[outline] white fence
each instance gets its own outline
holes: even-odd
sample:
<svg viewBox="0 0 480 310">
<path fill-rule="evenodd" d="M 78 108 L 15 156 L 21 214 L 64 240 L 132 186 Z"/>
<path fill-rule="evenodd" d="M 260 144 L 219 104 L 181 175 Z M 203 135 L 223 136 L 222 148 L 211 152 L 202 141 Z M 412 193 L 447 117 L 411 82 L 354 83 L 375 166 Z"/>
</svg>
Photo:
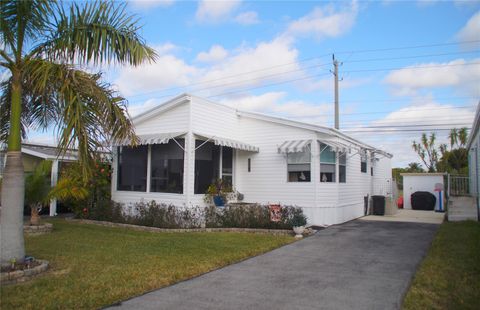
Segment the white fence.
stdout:
<svg viewBox="0 0 480 310">
<path fill-rule="evenodd" d="M 448 195 L 451 196 L 471 196 L 477 193 L 472 193 L 469 184 L 470 181 L 468 176 L 460 176 L 448 175 Z"/>
</svg>

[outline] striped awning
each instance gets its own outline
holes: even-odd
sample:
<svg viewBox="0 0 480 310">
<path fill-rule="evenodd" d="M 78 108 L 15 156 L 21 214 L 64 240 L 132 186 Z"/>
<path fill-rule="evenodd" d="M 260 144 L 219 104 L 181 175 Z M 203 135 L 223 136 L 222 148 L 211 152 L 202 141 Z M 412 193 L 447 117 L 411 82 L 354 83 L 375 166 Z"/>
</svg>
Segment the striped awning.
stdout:
<svg viewBox="0 0 480 310">
<path fill-rule="evenodd" d="M 319 140 L 319 142 L 324 144 L 330 146 L 334 152 L 338 152 L 345 153 L 348 151 L 350 151 L 350 146 L 337 141 L 325 140 Z"/>
<path fill-rule="evenodd" d="M 182 136 L 186 134 L 186 132 L 177 132 L 173 133 L 160 133 L 154 134 L 138 135 L 140 142 L 139 140 L 139 145 L 158 144 L 167 144 L 171 139 L 176 138 Z M 129 144 L 129 140 L 122 144 L 124 145 Z"/>
<path fill-rule="evenodd" d="M 289 153 L 304 152 L 309 144 L 311 143 L 311 140 L 290 140 L 284 142 L 279 146 L 278 147 L 278 153 Z"/>
<path fill-rule="evenodd" d="M 222 137 L 216 136 L 207 135 L 196 133 L 195 134 L 197 135 L 206 138 L 210 141 L 214 143 L 216 145 L 229 147 L 234 149 L 252 152 L 259 152 L 259 147 L 248 144 L 240 141 Z"/>
</svg>

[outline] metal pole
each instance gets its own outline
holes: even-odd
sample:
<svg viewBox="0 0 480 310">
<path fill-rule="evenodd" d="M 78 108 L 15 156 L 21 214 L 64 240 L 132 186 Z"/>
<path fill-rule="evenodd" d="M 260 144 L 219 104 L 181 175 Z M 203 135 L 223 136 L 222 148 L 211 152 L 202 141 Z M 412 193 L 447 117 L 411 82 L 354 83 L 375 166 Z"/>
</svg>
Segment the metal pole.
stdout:
<svg viewBox="0 0 480 310">
<path fill-rule="evenodd" d="M 338 63 L 333 54 L 333 61 L 334 69 L 333 76 L 334 74 L 335 102 L 335 129 L 339 129 L 339 96 L 338 81 L 339 83 L 338 74 Z"/>
</svg>

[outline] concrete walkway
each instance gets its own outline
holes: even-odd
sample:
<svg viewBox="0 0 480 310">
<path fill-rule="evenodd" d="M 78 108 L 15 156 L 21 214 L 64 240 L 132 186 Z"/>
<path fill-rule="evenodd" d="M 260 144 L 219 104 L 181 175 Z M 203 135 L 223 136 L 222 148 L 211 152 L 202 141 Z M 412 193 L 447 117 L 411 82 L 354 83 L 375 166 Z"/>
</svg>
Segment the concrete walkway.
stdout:
<svg viewBox="0 0 480 310">
<path fill-rule="evenodd" d="M 438 212 L 432 211 L 414 210 L 408 209 L 399 209 L 393 214 L 381 216 L 373 215 L 364 216 L 359 220 L 380 221 L 407 222 L 422 223 L 436 224 L 440 224 L 444 221 L 445 213 Z"/>
<path fill-rule="evenodd" d="M 304 309 L 399 309 L 404 295 L 415 272 L 430 245 L 438 226 L 433 224 L 371 221 L 362 221 L 358 220 L 319 231 L 316 235 L 253 258 L 159 290 L 131 299 L 111 308 L 114 309 Z"/>
</svg>

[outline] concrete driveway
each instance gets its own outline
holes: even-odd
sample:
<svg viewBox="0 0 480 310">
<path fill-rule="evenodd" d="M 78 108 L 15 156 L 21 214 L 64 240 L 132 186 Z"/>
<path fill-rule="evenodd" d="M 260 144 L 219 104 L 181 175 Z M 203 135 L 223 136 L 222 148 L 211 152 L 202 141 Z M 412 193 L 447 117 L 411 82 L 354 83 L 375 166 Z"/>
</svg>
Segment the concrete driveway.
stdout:
<svg viewBox="0 0 480 310">
<path fill-rule="evenodd" d="M 331 227 L 321 231 L 313 236 L 267 253 L 177 284 L 126 301 L 111 308 L 118 309 L 293 309 L 399 309 L 404 295 L 417 268 L 429 247 L 438 226 L 433 224 L 366 221 L 357 220 L 345 224 Z"/>
</svg>

